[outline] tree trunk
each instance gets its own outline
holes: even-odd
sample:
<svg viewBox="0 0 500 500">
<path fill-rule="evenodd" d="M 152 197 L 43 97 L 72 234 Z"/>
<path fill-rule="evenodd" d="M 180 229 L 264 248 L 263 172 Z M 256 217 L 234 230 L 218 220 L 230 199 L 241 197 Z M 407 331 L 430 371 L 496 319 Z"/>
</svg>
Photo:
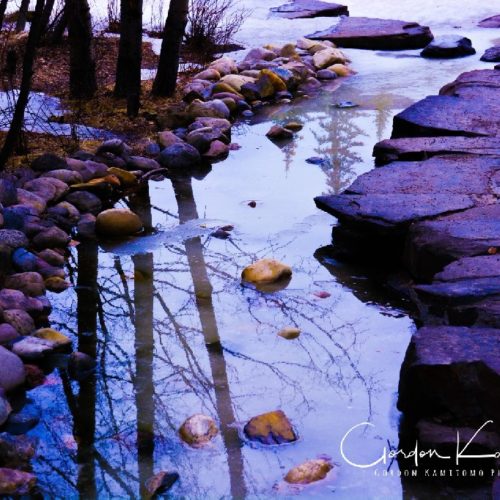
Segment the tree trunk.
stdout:
<svg viewBox="0 0 500 500">
<path fill-rule="evenodd" d="M 37 0 L 35 9 L 34 18 L 29 33 L 23 60 L 23 71 L 20 89 L 12 121 L 3 146 L 0 152 L 0 170 L 4 167 L 6 162 L 16 147 L 18 143 L 24 120 L 24 114 L 29 98 L 31 87 L 33 72 L 33 67 L 36 55 L 37 48 L 40 38 L 41 26 L 43 26 L 44 20 L 43 11 L 44 13 L 45 0 Z"/>
<path fill-rule="evenodd" d="M 18 13 L 18 16 L 15 28 L 15 31 L 18 33 L 25 30 L 27 19 L 27 16 L 29 8 L 30 0 L 22 0 Z"/>
<path fill-rule="evenodd" d="M 50 43 L 56 45 L 61 43 L 66 29 L 68 24 L 68 19 L 67 12 L 65 6 L 63 8 L 57 16 L 53 23 L 51 32 L 52 31 L 50 39 Z"/>
<path fill-rule="evenodd" d="M 7 0 L 0 0 L 0 30 L 2 29 L 3 23 L 4 18 L 7 5 Z"/>
<path fill-rule="evenodd" d="M 84 99 L 91 98 L 97 89 L 96 76 L 96 66 L 93 53 L 92 42 L 92 32 L 91 19 L 89 7 L 87 0 L 66 0 L 66 6 L 65 10 L 68 14 L 68 31 L 70 51 L 70 93 L 71 97 Z"/>
<path fill-rule="evenodd" d="M 152 94 L 159 96 L 171 96 L 175 91 L 179 64 L 180 50 L 187 22 L 189 0 L 171 0 L 167 17 L 164 29 L 160 57 L 157 74 L 153 83 Z"/>
<path fill-rule="evenodd" d="M 55 0 L 46 0 L 46 2 L 43 14 L 43 19 L 44 17 L 43 23 L 41 27 L 41 37 L 46 37 L 49 26 L 50 18 L 55 4 Z"/>
<path fill-rule="evenodd" d="M 116 97 L 126 97 L 129 102 L 128 110 L 130 115 L 135 116 L 138 111 L 138 106 L 141 89 L 142 36 L 142 0 L 121 0 L 120 27 L 120 35 L 119 50 L 117 63 L 115 89 L 114 92 Z"/>
</svg>

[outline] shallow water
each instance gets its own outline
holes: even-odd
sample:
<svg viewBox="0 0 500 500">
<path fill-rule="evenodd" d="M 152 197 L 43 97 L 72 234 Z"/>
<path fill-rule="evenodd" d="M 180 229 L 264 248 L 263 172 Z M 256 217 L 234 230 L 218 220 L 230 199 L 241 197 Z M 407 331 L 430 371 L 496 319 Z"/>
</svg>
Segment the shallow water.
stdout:
<svg viewBox="0 0 500 500">
<path fill-rule="evenodd" d="M 173 498 L 285 497 L 344 498 L 401 498 L 403 493 L 396 462 L 362 470 L 347 464 L 340 452 L 340 442 L 350 428 L 365 421 L 375 426 L 356 429 L 346 444 L 346 453 L 353 462 L 366 463 L 379 459 L 385 447 L 397 446 L 399 415 L 395 407 L 399 370 L 414 326 L 402 301 L 396 302 L 361 271 L 332 260 L 328 250 L 334 219 L 314 208 L 313 196 L 342 191 L 360 174 L 374 167 L 371 154 L 374 143 L 390 135 L 393 115 L 413 101 L 433 92 L 464 70 L 488 66 L 478 61 L 481 52 L 499 32 L 472 28 L 472 15 L 481 18 L 493 13 L 483 6 L 450 14 L 453 2 L 432 2 L 439 31 L 448 32 L 459 21 L 473 40 L 479 56 L 454 61 L 432 62 L 413 57 L 418 51 L 388 54 L 348 50 L 358 74 L 346 81 L 339 90 L 296 101 L 291 107 L 265 108 L 258 119 L 241 123 L 233 129 L 233 141 L 242 146 L 203 177 L 157 181 L 127 202 L 155 232 L 119 245 L 82 244 L 73 249 L 68 268 L 74 287 L 62 295 L 54 295 L 54 326 L 74 338 L 74 347 L 97 357 L 99 368 L 95 376 L 80 383 L 70 381 L 62 368 L 53 370 L 46 383 L 28 394 L 42 410 L 42 422 L 29 433 L 40 438 L 39 452 L 33 466 L 47 497 L 139 497 L 145 480 L 159 470 L 177 470 L 182 478 L 170 491 Z M 266 18 L 262 2 L 242 2 L 256 10 L 242 30 L 241 41 L 252 40 L 252 45 L 289 40 L 328 25 L 323 21 L 278 21 Z M 269 447 L 250 445 L 242 436 L 241 427 L 251 416 L 279 408 L 286 412 L 301 438 L 292 445 Z M 288 288 L 268 295 L 241 284 L 240 273 L 245 266 L 260 257 L 274 257 L 291 265 L 295 273 Z M 305 460 L 325 455 L 338 465 L 332 478 L 302 490 L 283 486 L 282 479 L 287 470 Z M 222 432 L 208 448 L 194 450 L 182 444 L 176 431 L 185 419 L 196 412 L 215 417 Z M 429 7 L 405 12 L 415 2 L 380 2 L 367 5 L 352 1 L 351 14 L 388 16 L 419 20 L 430 18 Z M 306 124 L 295 140 L 280 148 L 264 136 L 271 124 L 294 119 Z M 212 229 L 231 223 L 235 228 L 229 241 L 211 237 Z M 285 326 L 298 326 L 303 332 L 297 340 L 288 341 L 276 335 Z M 348 99 L 361 106 L 340 111 L 331 105 Z M 305 162 L 312 155 L 326 158 L 322 167 Z M 328 292 L 331 296 L 321 299 L 314 292 Z"/>
</svg>

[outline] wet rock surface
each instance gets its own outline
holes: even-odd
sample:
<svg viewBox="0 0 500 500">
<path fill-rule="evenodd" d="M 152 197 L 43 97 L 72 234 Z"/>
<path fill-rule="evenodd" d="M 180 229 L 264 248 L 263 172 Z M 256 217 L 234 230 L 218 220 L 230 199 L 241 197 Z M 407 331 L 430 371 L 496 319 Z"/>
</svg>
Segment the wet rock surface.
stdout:
<svg viewBox="0 0 500 500">
<path fill-rule="evenodd" d="M 326 478 L 329 472 L 333 469 L 333 465 L 328 461 L 324 459 L 316 459 L 307 461 L 300 465 L 293 468 L 285 475 L 284 479 L 287 483 L 296 484 L 309 484 Z"/>
<path fill-rule="evenodd" d="M 274 445 L 295 442 L 298 438 L 291 423 L 283 411 L 278 410 L 255 416 L 249 420 L 244 427 L 244 433 L 249 440 L 258 442 L 267 445 Z"/>
<path fill-rule="evenodd" d="M 343 15 L 349 16 L 348 6 L 316 0 L 294 0 L 291 2 L 269 10 L 275 14 L 288 19 L 324 17 L 335 17 Z"/>
<path fill-rule="evenodd" d="M 418 23 L 394 20 L 358 17 L 343 17 L 338 24 L 323 31 L 316 32 L 306 37 L 313 40 L 328 40 L 340 47 L 376 50 L 402 50 L 423 48 L 432 41 L 433 35 L 428 27 L 419 25 Z"/>
<path fill-rule="evenodd" d="M 472 45 L 471 39 L 457 35 L 444 35 L 434 39 L 431 43 L 422 50 L 421 56 L 426 58 L 443 59 L 447 59 L 463 57 L 475 54 L 476 52 Z"/>
</svg>

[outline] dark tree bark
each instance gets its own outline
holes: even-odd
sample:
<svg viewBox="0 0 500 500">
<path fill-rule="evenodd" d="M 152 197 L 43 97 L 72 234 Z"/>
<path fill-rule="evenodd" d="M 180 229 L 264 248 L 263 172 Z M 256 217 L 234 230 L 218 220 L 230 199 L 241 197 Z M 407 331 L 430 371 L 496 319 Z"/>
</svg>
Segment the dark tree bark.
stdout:
<svg viewBox="0 0 500 500">
<path fill-rule="evenodd" d="M 47 33 L 49 26 L 50 18 L 55 4 L 55 0 L 46 0 L 43 15 L 43 23 L 41 27 L 41 36 L 44 37 L 48 34 Z"/>
<path fill-rule="evenodd" d="M 80 98 L 84 99 L 91 98 L 97 89 L 96 76 L 96 67 L 93 53 L 92 42 L 92 29 L 90 11 L 87 0 L 66 0 L 66 5 L 65 10 L 68 14 L 68 31 L 70 51 L 70 95 L 74 98 Z"/>
<path fill-rule="evenodd" d="M 0 0 L 0 30 L 2 29 L 3 23 L 4 18 L 7 5 L 7 0 Z"/>
<path fill-rule="evenodd" d="M 15 28 L 15 31 L 19 33 L 19 32 L 24 31 L 25 27 L 26 27 L 27 17 L 29 8 L 30 0 L 22 0 L 18 13 L 18 16 Z"/>
<path fill-rule="evenodd" d="M 35 10 L 34 17 L 27 40 L 23 62 L 23 71 L 19 93 L 10 127 L 1 151 L 0 152 L 0 170 L 4 167 L 6 162 L 16 147 L 19 142 L 24 120 L 24 115 L 26 107 L 28 103 L 32 80 L 34 63 L 41 33 L 41 28 L 45 22 L 44 14 L 45 0 L 37 0 Z"/>
<path fill-rule="evenodd" d="M 51 43 L 56 45 L 61 43 L 66 29 L 68 24 L 68 19 L 67 12 L 65 6 L 63 8 L 56 17 L 51 27 L 51 31 L 50 42 Z"/>
<path fill-rule="evenodd" d="M 128 101 L 128 112 L 129 116 L 136 116 L 138 111 L 139 98 L 141 90 L 142 35 L 142 0 L 121 0 L 120 27 L 120 35 L 119 50 L 117 63 L 115 89 L 114 92 L 116 97 L 126 97 Z"/>
<path fill-rule="evenodd" d="M 152 94 L 159 96 L 171 96 L 175 91 L 179 64 L 180 50 L 185 31 L 187 20 L 189 4 L 189 0 L 171 0 L 167 17 L 164 29 L 160 57 L 157 74 L 153 83 Z"/>
</svg>

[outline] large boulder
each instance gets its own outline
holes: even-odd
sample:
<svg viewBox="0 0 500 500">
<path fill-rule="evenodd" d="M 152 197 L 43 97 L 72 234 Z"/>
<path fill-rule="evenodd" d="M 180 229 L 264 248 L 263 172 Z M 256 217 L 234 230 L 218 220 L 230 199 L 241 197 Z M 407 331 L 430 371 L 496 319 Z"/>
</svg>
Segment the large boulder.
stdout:
<svg viewBox="0 0 500 500">
<path fill-rule="evenodd" d="M 18 356 L 1 346 L 0 347 L 0 387 L 6 391 L 12 390 L 22 385 L 25 380 L 25 373 L 24 366 L 21 360 Z"/>
<path fill-rule="evenodd" d="M 421 56 L 427 58 L 447 59 L 463 57 L 475 54 L 476 52 L 472 45 L 471 39 L 457 35 L 444 35 L 436 38 L 427 46 L 421 51 Z"/>
<path fill-rule="evenodd" d="M 189 144 L 182 142 L 183 143 L 174 144 L 162 150 L 158 158 L 160 164 L 165 167 L 173 169 L 187 169 L 191 167 L 195 167 L 200 163 L 201 159 L 199 151 L 194 147 Z"/>
<path fill-rule="evenodd" d="M 419 25 L 418 23 L 395 20 L 378 19 L 361 17 L 343 17 L 337 24 L 323 31 L 317 32 L 307 36 L 308 39 L 317 40 L 328 40 L 340 47 L 380 50 L 402 50 L 422 48 L 428 45 L 434 37 L 428 27 Z"/>
<path fill-rule="evenodd" d="M 317 0 L 293 0 L 293 2 L 269 9 L 276 15 L 289 19 L 307 18 L 326 17 L 348 16 L 349 12 L 347 7 L 343 5 Z"/>
<path fill-rule="evenodd" d="M 142 230 L 143 226 L 142 222 L 138 215 L 128 209 L 112 208 L 102 212 L 97 216 L 96 223 L 96 231 L 99 235 L 107 237 L 125 237 L 133 235 Z"/>
</svg>

